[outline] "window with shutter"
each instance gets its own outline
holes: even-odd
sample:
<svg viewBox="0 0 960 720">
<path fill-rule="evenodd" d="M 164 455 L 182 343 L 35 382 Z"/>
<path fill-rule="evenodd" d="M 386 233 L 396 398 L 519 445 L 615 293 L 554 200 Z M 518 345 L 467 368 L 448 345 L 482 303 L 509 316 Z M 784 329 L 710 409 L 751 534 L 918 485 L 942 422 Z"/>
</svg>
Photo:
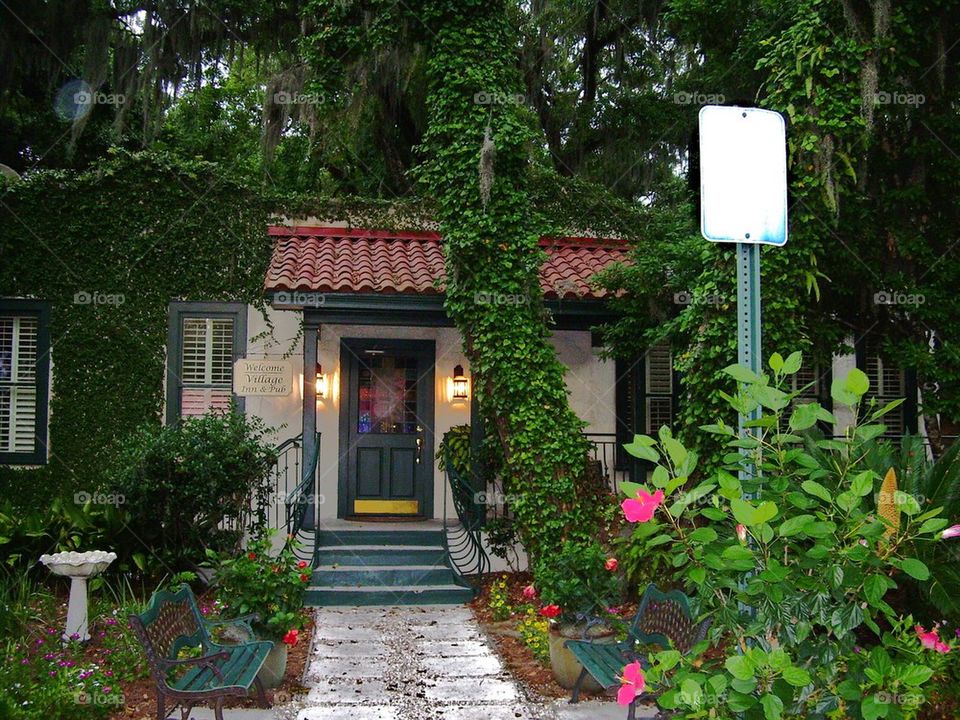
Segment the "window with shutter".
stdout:
<svg viewBox="0 0 960 720">
<path fill-rule="evenodd" d="M 0 305 L 0 464 L 42 464 L 46 462 L 46 431 L 49 357 L 49 340 L 47 327 L 47 305 L 33 301 L 3 301 Z"/>
<path fill-rule="evenodd" d="M 672 355 L 669 345 L 661 344 L 650 348 L 646 356 L 645 369 L 645 411 L 646 433 L 655 434 L 663 424 L 672 427 L 674 419 L 674 397 Z"/>
<path fill-rule="evenodd" d="M 211 410 L 228 410 L 232 401 L 233 369 L 235 360 L 244 355 L 246 307 L 242 304 L 174 303 L 171 307 L 171 331 L 169 356 L 172 360 L 168 382 L 168 422 L 181 417 L 201 415 Z"/>
<path fill-rule="evenodd" d="M 869 337 L 864 344 L 863 370 L 869 378 L 870 388 L 867 397 L 876 399 L 881 407 L 895 400 L 907 397 L 907 389 L 906 374 L 904 370 L 893 366 L 884 360 L 880 355 L 879 342 L 876 338 Z M 899 438 L 907 433 L 906 412 L 906 402 L 885 415 L 882 421 L 886 427 L 885 437 Z"/>
</svg>

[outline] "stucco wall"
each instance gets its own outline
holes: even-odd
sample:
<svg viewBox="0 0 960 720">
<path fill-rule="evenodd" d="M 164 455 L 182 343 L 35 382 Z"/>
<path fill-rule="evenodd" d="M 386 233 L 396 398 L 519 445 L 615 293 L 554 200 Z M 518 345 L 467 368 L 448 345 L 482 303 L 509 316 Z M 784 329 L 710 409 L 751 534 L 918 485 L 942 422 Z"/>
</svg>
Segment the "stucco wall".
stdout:
<svg viewBox="0 0 960 720">
<path fill-rule="evenodd" d="M 321 435 L 319 474 L 319 493 L 323 496 L 319 508 L 320 518 L 335 518 L 337 513 L 340 391 L 340 341 L 344 338 L 394 338 L 434 340 L 436 346 L 435 405 L 435 437 L 437 442 L 450 427 L 470 422 L 470 402 L 451 402 L 449 392 L 453 368 L 460 363 L 469 373 L 469 365 L 463 355 L 458 332 L 453 328 L 341 325 L 323 325 L 320 332 L 319 361 L 328 381 L 328 397 L 318 402 L 317 428 Z M 294 370 L 293 393 L 285 397 L 248 397 L 245 411 L 263 418 L 269 426 L 280 428 L 276 437 L 278 443 L 301 434 L 302 374 L 302 339 L 299 335 L 300 312 L 268 310 L 269 325 L 258 310 L 251 308 L 248 314 L 248 336 L 247 357 L 279 359 L 287 353 Z M 597 350 L 591 348 L 590 332 L 557 332 L 553 339 L 561 360 L 568 369 L 565 376 L 573 410 L 589 424 L 588 432 L 609 433 L 614 432 L 614 362 L 599 359 Z M 440 468 L 434 464 L 434 517 L 442 517 L 445 482 Z"/>
</svg>

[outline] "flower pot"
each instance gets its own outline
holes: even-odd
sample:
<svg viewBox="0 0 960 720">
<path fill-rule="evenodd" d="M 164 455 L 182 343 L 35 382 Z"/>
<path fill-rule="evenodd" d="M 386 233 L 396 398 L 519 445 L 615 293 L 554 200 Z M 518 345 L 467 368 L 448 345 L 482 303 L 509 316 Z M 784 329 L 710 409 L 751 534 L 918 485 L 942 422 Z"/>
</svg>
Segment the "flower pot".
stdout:
<svg viewBox="0 0 960 720">
<path fill-rule="evenodd" d="M 275 642 L 258 674 L 258 676 L 265 688 L 276 688 L 281 684 L 285 673 L 287 663 L 288 651 L 287 645 L 281 642 Z"/>
<path fill-rule="evenodd" d="M 549 637 L 549 645 L 551 665 L 554 678 L 559 685 L 567 689 L 572 689 L 581 673 L 583 666 L 569 649 L 563 646 L 567 640 L 584 640 L 584 624 L 578 625 L 566 625 L 558 628 L 551 626 Z M 596 643 L 611 644 L 616 642 L 616 631 L 608 626 L 593 626 L 587 633 L 586 639 Z M 603 689 L 588 673 L 582 685 L 583 691 L 598 692 Z"/>
</svg>

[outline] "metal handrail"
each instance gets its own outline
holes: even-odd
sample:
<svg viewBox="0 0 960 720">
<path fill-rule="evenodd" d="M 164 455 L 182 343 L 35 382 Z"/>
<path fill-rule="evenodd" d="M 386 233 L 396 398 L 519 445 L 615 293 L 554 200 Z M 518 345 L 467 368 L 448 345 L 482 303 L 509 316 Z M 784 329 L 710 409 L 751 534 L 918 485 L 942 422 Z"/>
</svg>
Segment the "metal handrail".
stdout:
<svg viewBox="0 0 960 720">
<path fill-rule="evenodd" d="M 481 530 L 485 520 L 485 506 L 478 501 L 474 490 L 451 465 L 448 461 L 444 469 L 459 523 L 455 526 L 450 524 L 447 511 L 447 497 L 448 493 L 444 492 L 443 527 L 443 539 L 448 558 L 460 584 L 473 588 L 475 592 L 479 589 L 477 583 L 480 576 L 490 571 L 490 562 L 482 541 Z"/>
<path fill-rule="evenodd" d="M 310 505 L 310 500 L 315 494 L 316 469 L 318 465 L 320 450 L 320 433 L 316 433 L 316 441 L 311 456 L 303 461 L 301 479 L 297 486 L 287 494 L 285 499 L 286 517 L 286 524 L 288 535 L 296 536 L 303 528 L 307 510 Z M 314 507 L 316 513 L 316 501 Z"/>
</svg>

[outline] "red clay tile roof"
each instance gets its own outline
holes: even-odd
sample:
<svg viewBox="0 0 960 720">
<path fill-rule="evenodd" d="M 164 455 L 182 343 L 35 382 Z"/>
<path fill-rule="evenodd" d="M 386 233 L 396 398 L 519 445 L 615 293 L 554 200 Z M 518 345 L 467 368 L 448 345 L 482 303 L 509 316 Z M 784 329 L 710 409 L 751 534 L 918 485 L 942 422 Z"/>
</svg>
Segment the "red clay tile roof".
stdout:
<svg viewBox="0 0 960 720">
<path fill-rule="evenodd" d="M 430 232 L 402 232 L 324 227 L 296 227 L 274 226 L 267 232 L 276 239 L 265 281 L 265 292 L 294 291 L 333 293 L 372 293 L 433 295 L 441 293 L 445 277 L 444 263 L 439 234 Z M 597 272 L 615 262 L 628 262 L 628 249 L 625 241 L 613 239 L 579 238 L 543 238 L 540 243 L 549 256 L 539 273 L 545 297 L 553 299 L 602 299 L 609 293 L 590 284 L 590 280 Z"/>
</svg>

